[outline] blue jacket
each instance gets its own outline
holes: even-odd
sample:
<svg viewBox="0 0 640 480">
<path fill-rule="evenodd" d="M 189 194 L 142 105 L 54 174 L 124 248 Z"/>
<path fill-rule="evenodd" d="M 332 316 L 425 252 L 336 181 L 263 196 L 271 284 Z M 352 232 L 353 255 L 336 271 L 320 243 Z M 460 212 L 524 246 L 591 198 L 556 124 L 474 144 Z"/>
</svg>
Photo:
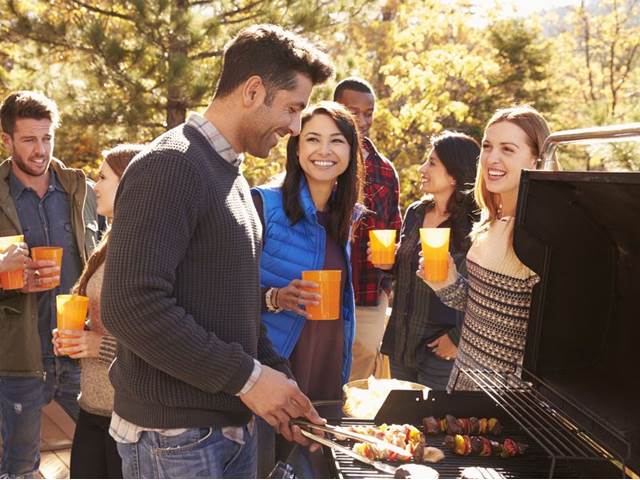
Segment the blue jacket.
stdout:
<svg viewBox="0 0 640 480">
<path fill-rule="evenodd" d="M 292 226 L 284 210 L 281 187 L 260 186 L 252 190 L 261 194 L 264 211 L 264 234 L 263 251 L 260 264 L 261 286 L 281 288 L 289 284 L 292 279 L 301 278 L 301 272 L 305 270 L 321 270 L 324 266 L 326 243 L 326 231 L 318 221 L 315 207 L 305 179 L 301 181 L 300 201 L 305 216 Z M 306 319 L 300 315 L 287 311 L 278 313 L 262 312 L 262 320 L 267 328 L 268 337 L 279 354 L 289 358 L 302 332 Z M 342 380 L 345 384 L 348 380 L 351 366 L 352 348 L 355 332 L 355 306 L 351 275 L 350 242 L 346 243 L 344 249 L 348 275 L 345 280 L 342 302 L 342 313 L 344 332 Z"/>
</svg>

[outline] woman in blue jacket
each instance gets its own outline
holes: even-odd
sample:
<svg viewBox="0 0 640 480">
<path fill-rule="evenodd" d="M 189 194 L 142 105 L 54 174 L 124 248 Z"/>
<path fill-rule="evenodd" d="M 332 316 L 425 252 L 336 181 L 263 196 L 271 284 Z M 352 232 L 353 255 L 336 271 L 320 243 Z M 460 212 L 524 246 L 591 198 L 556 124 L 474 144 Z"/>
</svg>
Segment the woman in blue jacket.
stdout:
<svg viewBox="0 0 640 480">
<path fill-rule="evenodd" d="M 349 378 L 352 345 L 355 331 L 354 300 L 351 277 L 349 236 L 359 194 L 362 165 L 358 134 L 354 119 L 344 107 L 334 102 L 323 102 L 303 112 L 301 134 L 290 138 L 287 145 L 286 173 L 281 184 L 260 186 L 253 190 L 253 199 L 263 225 L 263 251 L 261 259 L 261 281 L 264 295 L 262 319 L 270 339 L 279 353 L 289 359 L 294 376 L 302 391 L 312 400 L 334 400 L 342 398 L 341 387 Z M 302 270 L 341 270 L 341 317 L 336 321 L 307 321 L 304 306 L 318 301 L 319 296 L 303 289 L 316 285 L 301 280 Z"/>
</svg>

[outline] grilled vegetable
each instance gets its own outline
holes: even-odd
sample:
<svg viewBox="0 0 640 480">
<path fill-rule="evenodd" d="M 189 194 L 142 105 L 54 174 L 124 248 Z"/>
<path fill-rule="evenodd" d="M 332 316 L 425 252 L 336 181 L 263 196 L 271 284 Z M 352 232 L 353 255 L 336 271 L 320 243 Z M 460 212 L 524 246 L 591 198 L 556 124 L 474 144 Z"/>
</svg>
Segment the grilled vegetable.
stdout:
<svg viewBox="0 0 640 480">
<path fill-rule="evenodd" d="M 355 443 L 352 448 L 354 452 L 367 458 L 374 460 L 377 458 L 377 453 L 374 449 L 373 445 L 369 443 L 364 442 L 362 443 Z"/>
<path fill-rule="evenodd" d="M 488 421 L 487 429 L 487 433 L 497 436 L 502 432 L 502 427 L 499 421 L 495 418 L 490 418 Z"/>
<path fill-rule="evenodd" d="M 466 456 L 471 453 L 471 448 L 470 437 L 466 435 L 454 435 L 454 452 L 460 455 Z"/>
<path fill-rule="evenodd" d="M 423 418 L 422 423 L 426 434 L 434 434 L 445 433 L 449 435 L 465 434 L 470 435 L 483 435 L 488 434 L 497 436 L 501 434 L 502 430 L 502 426 L 499 420 L 495 418 L 479 418 L 474 417 L 464 418 L 457 418 L 451 415 L 446 415 L 445 418 L 437 419 L 434 417 L 427 417 Z"/>
<path fill-rule="evenodd" d="M 523 454 L 529 445 L 517 442 L 509 438 L 505 439 L 502 444 L 482 436 L 454 435 L 449 435 L 445 437 L 443 445 L 451 449 L 458 455 L 466 456 L 470 455 L 479 456 L 484 456 L 499 455 L 503 457 L 511 457 Z"/>
<path fill-rule="evenodd" d="M 389 448 L 385 448 L 381 445 L 368 442 L 356 443 L 352 448 L 357 453 L 371 459 L 391 461 L 401 461 L 405 462 L 415 459 L 419 462 L 423 462 L 423 455 L 425 448 L 425 439 L 423 434 L 415 427 L 409 424 L 401 425 L 388 425 L 384 424 L 379 426 L 367 425 L 356 425 L 348 427 L 350 431 L 380 439 L 398 448 L 400 452 L 394 450 Z"/>
</svg>

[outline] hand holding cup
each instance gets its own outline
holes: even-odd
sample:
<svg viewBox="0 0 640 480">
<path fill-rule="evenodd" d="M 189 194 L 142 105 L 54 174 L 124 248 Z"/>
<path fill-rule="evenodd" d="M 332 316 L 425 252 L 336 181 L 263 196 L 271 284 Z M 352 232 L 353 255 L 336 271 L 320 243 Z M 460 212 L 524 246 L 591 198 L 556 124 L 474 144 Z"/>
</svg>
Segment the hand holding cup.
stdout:
<svg viewBox="0 0 640 480">
<path fill-rule="evenodd" d="M 450 232 L 450 228 L 420 228 L 420 236 L 423 256 L 426 268 L 424 271 L 424 278 L 426 282 L 438 283 L 446 280 L 448 271 L 449 244 Z"/>
<path fill-rule="evenodd" d="M 25 283 L 24 287 L 21 291 L 24 293 L 29 293 L 40 292 L 50 290 L 60 283 L 60 268 L 55 260 L 28 260 L 25 272 Z"/>
<path fill-rule="evenodd" d="M 342 270 L 309 270 L 302 272 L 302 279 L 309 282 L 313 282 L 317 285 L 309 291 L 317 294 L 319 301 L 306 306 L 307 320 L 336 320 L 340 318 L 341 292 L 341 284 Z"/>
<path fill-rule="evenodd" d="M 440 285 L 440 287 L 448 285 L 454 283 L 454 282 L 458 275 L 458 273 L 453 257 L 449 254 L 447 262 L 447 275 L 445 279 L 441 282 L 431 281 L 428 276 L 425 272 L 425 262 L 422 250 L 419 253 L 419 262 L 418 269 L 415 274 L 420 278 L 426 283 L 430 286 L 435 287 Z"/>
<path fill-rule="evenodd" d="M 377 268 L 388 270 L 392 268 L 394 261 L 397 247 L 396 242 L 396 230 L 390 229 L 385 230 L 381 229 L 373 229 L 369 231 L 369 239 L 367 253 L 368 260 Z"/>
<path fill-rule="evenodd" d="M 99 356 L 100 346 L 103 336 L 96 332 L 88 330 L 72 330 L 68 329 L 62 330 L 54 328 L 52 342 L 54 346 L 54 352 L 56 356 L 68 356 L 73 359 L 86 358 L 95 358 Z"/>
<path fill-rule="evenodd" d="M 10 244 L 4 252 L 0 253 L 0 272 L 9 272 L 17 270 L 24 270 L 29 259 L 27 245 L 23 242 Z"/>
<path fill-rule="evenodd" d="M 369 240 L 367 243 L 367 261 L 369 262 L 376 268 L 387 271 L 392 269 L 394 265 L 393 263 L 389 264 L 378 264 L 374 263 L 374 258 L 372 252 L 371 243 Z M 397 244 L 395 248 L 396 250 L 397 253 Z M 395 252 L 394 255 L 395 257 Z"/>
<path fill-rule="evenodd" d="M 305 317 L 309 315 L 307 311 L 300 307 L 308 305 L 319 305 L 320 299 L 320 295 L 305 289 L 316 289 L 320 286 L 315 282 L 304 280 L 294 279 L 285 287 L 279 288 L 272 299 L 275 306 L 296 313 Z"/>
<path fill-rule="evenodd" d="M 0 281 L 2 289 L 8 290 L 23 289 L 25 282 L 25 269 L 28 259 L 28 248 L 24 241 L 24 235 L 16 235 L 10 236 L 0 237 Z"/>
</svg>

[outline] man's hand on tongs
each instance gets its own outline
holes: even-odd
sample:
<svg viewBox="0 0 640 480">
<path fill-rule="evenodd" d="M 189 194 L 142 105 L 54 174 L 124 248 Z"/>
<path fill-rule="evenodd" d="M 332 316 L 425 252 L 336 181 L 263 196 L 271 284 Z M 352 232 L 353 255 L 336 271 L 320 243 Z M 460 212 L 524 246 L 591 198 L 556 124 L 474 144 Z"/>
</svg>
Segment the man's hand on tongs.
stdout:
<svg viewBox="0 0 640 480">
<path fill-rule="evenodd" d="M 290 429 L 293 439 L 295 442 L 308 447 L 310 452 L 314 452 L 320 449 L 321 445 L 308 439 L 303 435 L 301 427 L 295 423 L 295 418 L 287 425 Z M 324 425 L 327 423 L 326 419 L 319 416 L 312 404 L 313 416 L 306 415 L 306 420 L 317 425 Z M 309 428 L 309 429 L 313 434 L 324 437 L 324 432 L 320 430 Z M 301 417 L 300 420 L 304 420 Z"/>
<path fill-rule="evenodd" d="M 303 418 L 314 424 L 322 425 L 326 424 L 326 420 L 320 417 L 309 399 L 299 388 L 295 381 L 286 377 L 283 373 L 275 370 L 263 364 L 262 369 L 257 381 L 249 391 L 239 397 L 256 415 L 261 417 L 288 441 L 293 441 L 305 445 L 310 445 L 309 440 L 303 437 L 299 427 L 291 428 L 289 421 L 294 418 Z M 319 446 L 312 446 L 314 452 Z"/>
</svg>

